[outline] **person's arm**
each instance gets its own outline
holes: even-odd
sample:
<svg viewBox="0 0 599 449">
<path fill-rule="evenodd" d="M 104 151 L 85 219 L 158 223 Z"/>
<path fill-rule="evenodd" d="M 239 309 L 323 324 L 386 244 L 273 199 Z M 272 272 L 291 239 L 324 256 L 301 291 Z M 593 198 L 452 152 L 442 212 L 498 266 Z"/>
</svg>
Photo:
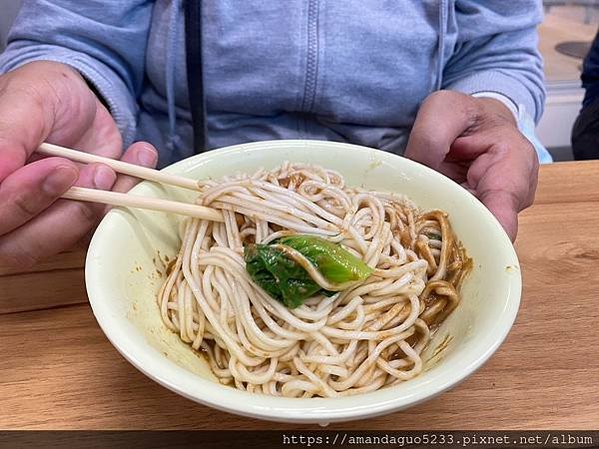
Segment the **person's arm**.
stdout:
<svg viewBox="0 0 599 449">
<path fill-rule="evenodd" d="M 541 59 L 537 49 L 536 27 L 541 19 L 540 2 L 532 0 L 523 0 L 519 2 L 456 0 L 455 14 L 458 31 L 458 41 L 451 57 L 444 67 L 442 90 L 430 96 L 420 109 L 406 150 L 406 156 L 430 166 L 448 175 L 475 194 L 499 220 L 511 238 L 515 239 L 517 232 L 517 213 L 532 204 L 536 188 L 539 159 L 535 150 L 534 121 L 538 121 L 542 113 L 545 96 Z M 504 98 L 511 101 L 518 114 L 505 102 Z M 539 155 L 545 155 L 539 145 Z"/>
<path fill-rule="evenodd" d="M 58 62 L 71 66 L 83 75 L 107 105 L 119 128 L 126 146 L 134 140 L 138 105 L 136 99 L 141 90 L 144 77 L 146 48 L 152 12 L 153 2 L 145 0 L 112 1 L 90 0 L 83 1 L 61 0 L 25 0 L 9 34 L 6 51 L 0 55 L 0 73 L 6 73 L 29 62 L 42 60 Z"/>
<path fill-rule="evenodd" d="M 444 67 L 442 89 L 452 90 L 468 94 L 476 94 L 482 92 L 495 92 L 509 98 L 517 108 L 523 108 L 537 123 L 543 112 L 545 97 L 544 77 L 541 57 L 538 48 L 538 40 L 537 27 L 542 20 L 542 3 L 535 0 L 523 0 L 516 2 L 506 2 L 502 0 L 491 0 L 483 2 L 475 0 L 456 0 L 456 18 L 458 30 L 457 49 Z"/>
</svg>

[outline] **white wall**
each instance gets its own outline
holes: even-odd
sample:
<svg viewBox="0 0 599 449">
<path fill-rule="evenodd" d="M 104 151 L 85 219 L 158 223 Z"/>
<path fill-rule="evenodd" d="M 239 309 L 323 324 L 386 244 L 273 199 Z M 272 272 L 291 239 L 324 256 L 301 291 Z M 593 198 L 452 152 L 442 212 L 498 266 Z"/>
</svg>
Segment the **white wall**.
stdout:
<svg viewBox="0 0 599 449">
<path fill-rule="evenodd" d="M 545 110 L 544 114 L 537 128 L 537 134 L 542 143 L 548 148 L 563 147 L 569 147 L 571 143 L 570 140 L 571 131 L 575 120 L 580 110 L 584 94 L 584 90 L 580 87 L 578 82 L 564 83 L 560 85 L 549 85 Z"/>
</svg>

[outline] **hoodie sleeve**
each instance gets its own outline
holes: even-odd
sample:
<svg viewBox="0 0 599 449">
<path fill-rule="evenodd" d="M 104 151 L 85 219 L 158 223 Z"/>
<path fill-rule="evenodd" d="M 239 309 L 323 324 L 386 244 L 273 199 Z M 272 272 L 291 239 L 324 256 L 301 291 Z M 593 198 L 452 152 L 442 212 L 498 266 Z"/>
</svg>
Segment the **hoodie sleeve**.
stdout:
<svg viewBox="0 0 599 449">
<path fill-rule="evenodd" d="M 134 139 L 138 108 L 137 99 L 142 87 L 145 69 L 145 54 L 152 11 L 153 2 L 142 0 L 114 1 L 89 0 L 83 1 L 61 0 L 25 0 L 8 36 L 8 44 L 4 53 L 0 55 L 0 73 L 5 73 L 32 61 L 43 60 L 64 63 L 78 70 L 96 89 L 107 103 L 123 137 L 126 146 Z"/>
<path fill-rule="evenodd" d="M 541 57 L 538 50 L 538 40 L 537 27 L 542 20 L 542 6 L 540 1 L 532 0 L 521 0 L 517 2 L 508 2 L 504 0 L 488 0 L 484 2 L 477 0 L 455 0 L 454 21 L 458 35 L 456 46 L 443 71 L 442 88 L 472 94 L 483 92 L 493 92 L 503 95 L 513 101 L 520 111 L 526 111 L 537 123 L 542 114 L 545 98 L 544 77 Z"/>
</svg>

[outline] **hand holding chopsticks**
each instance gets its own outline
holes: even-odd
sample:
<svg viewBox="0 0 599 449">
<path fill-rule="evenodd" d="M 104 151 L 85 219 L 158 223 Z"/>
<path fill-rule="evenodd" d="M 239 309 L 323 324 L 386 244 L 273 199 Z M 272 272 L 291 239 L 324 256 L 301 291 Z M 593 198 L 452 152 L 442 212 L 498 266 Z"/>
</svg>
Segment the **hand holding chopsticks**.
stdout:
<svg viewBox="0 0 599 449">
<path fill-rule="evenodd" d="M 68 199 L 101 203 L 116 206 L 122 206 L 154 210 L 175 213 L 215 221 L 222 222 L 223 218 L 221 212 L 215 209 L 193 204 L 107 191 L 76 187 L 71 187 L 62 197 Z M 38 153 L 49 156 L 56 156 L 66 158 L 76 162 L 85 163 L 101 163 L 110 167 L 116 172 L 138 178 L 194 190 L 198 190 L 198 185 L 195 180 L 166 173 L 157 170 L 70 149 L 47 143 L 43 143 L 38 149 Z"/>
</svg>

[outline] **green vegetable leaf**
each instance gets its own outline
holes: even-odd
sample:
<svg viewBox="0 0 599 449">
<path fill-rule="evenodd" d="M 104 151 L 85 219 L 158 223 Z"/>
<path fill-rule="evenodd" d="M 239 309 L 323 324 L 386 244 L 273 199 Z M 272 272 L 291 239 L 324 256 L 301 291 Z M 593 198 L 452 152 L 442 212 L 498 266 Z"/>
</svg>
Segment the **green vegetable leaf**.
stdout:
<svg viewBox="0 0 599 449">
<path fill-rule="evenodd" d="M 339 245 L 328 241 L 322 238 L 308 235 L 295 235 L 281 238 L 278 242 L 294 249 L 299 252 L 311 262 L 330 283 L 340 284 L 358 281 L 366 279 L 371 274 L 373 270 L 361 260 L 350 253 Z"/>
<path fill-rule="evenodd" d="M 321 287 L 313 281 L 305 270 L 295 262 L 289 258 L 280 250 L 264 244 L 252 244 L 244 247 L 244 258 L 246 262 L 246 269 L 255 282 L 272 297 L 291 309 L 301 306 L 305 300 L 320 291 Z"/>
<path fill-rule="evenodd" d="M 324 290 L 313 280 L 303 267 L 292 259 L 279 247 L 262 244 L 251 244 L 244 247 L 244 257 L 246 264 L 246 269 L 255 283 L 263 289 L 272 297 L 290 308 L 300 307 L 306 299 L 318 294 L 333 296 L 335 292 Z M 338 284 L 363 280 L 372 273 L 372 269 L 359 259 L 338 245 L 317 237 L 300 235 L 283 238 L 273 242 L 294 249 L 303 255 L 323 276 L 329 283 Z"/>
</svg>

